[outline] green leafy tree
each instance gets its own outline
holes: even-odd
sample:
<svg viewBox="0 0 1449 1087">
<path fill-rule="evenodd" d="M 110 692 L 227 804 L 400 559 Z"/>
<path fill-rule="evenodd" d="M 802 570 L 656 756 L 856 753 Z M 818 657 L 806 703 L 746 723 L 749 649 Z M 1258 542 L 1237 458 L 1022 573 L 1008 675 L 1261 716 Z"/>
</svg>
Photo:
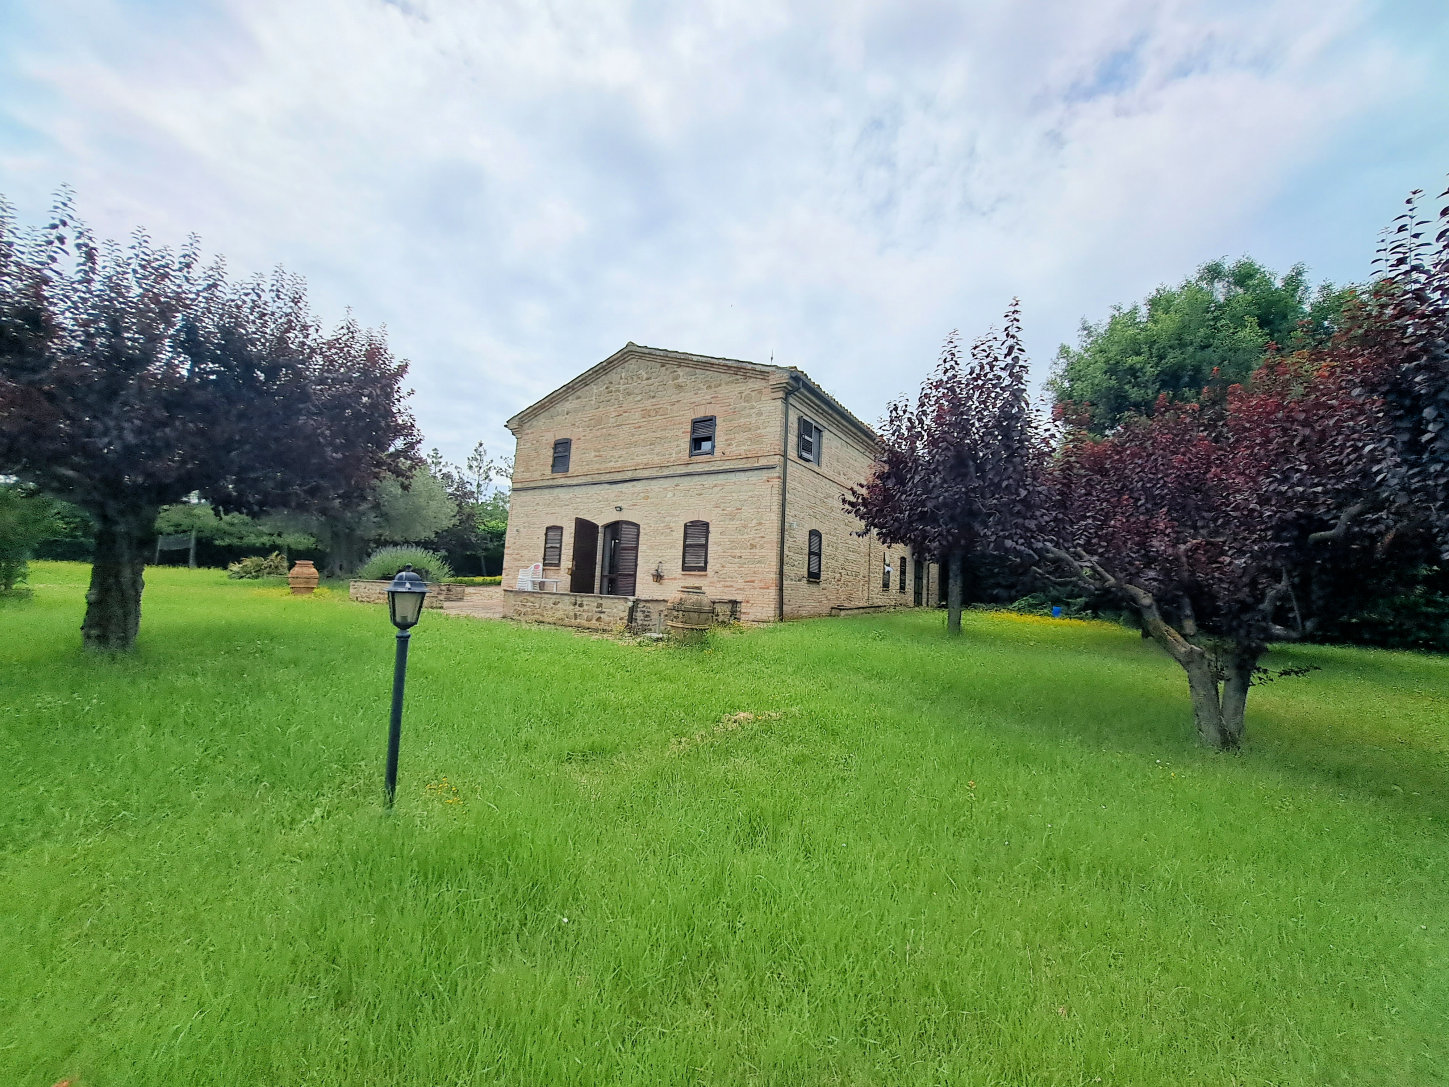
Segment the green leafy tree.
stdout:
<svg viewBox="0 0 1449 1087">
<path fill-rule="evenodd" d="M 1161 286 L 1141 304 L 1116 308 L 1102 323 L 1083 322 L 1077 347 L 1061 345 L 1048 387 L 1059 404 L 1080 408 L 1092 436 L 1103 436 L 1128 417 L 1150 415 L 1162 395 L 1170 402 L 1196 402 L 1215 374 L 1225 384 L 1243 383 L 1262 363 L 1269 343 L 1288 349 L 1310 348 L 1326 343 L 1340 326 L 1344 305 L 1359 292 L 1356 287 L 1336 288 L 1326 283 L 1312 290 L 1304 265 L 1296 265 L 1281 278 L 1249 258 L 1232 262 L 1210 261 L 1176 287 Z"/>
<path fill-rule="evenodd" d="M 328 553 L 326 568 L 327 576 L 342 576 L 352 573 L 363 561 L 372 545 L 380 543 L 418 543 L 431 540 L 458 520 L 459 510 L 457 503 L 442 480 L 426 465 L 416 467 L 407 479 L 385 478 L 377 483 L 367 500 L 325 516 L 303 519 L 293 524 L 312 533 Z"/>
<path fill-rule="evenodd" d="M 483 572 L 496 568 L 500 570 L 508 519 L 508 492 L 503 485 L 511 478 L 512 458 L 489 458 L 484 443 L 478 442 L 462 467 L 447 463 L 436 448 L 428 456 L 429 469 L 442 481 L 458 505 L 459 515 L 457 522 L 438 534 L 432 544 L 444 551 L 458 570 L 470 569 L 475 561 Z"/>
<path fill-rule="evenodd" d="M 29 560 L 34 556 L 36 547 L 54 531 L 56 523 L 55 503 L 50 498 L 23 484 L 0 483 L 0 593 L 11 594 L 18 584 L 26 580 Z"/>
<path fill-rule="evenodd" d="M 314 547 L 317 541 L 313 535 L 291 525 L 285 517 L 267 514 L 256 517 L 237 512 L 221 512 L 205 500 L 192 500 L 164 507 L 158 514 L 154 528 L 157 535 L 182 535 L 196 532 L 196 539 L 223 547 L 249 548 L 268 552 L 278 550 L 283 552 Z"/>
</svg>

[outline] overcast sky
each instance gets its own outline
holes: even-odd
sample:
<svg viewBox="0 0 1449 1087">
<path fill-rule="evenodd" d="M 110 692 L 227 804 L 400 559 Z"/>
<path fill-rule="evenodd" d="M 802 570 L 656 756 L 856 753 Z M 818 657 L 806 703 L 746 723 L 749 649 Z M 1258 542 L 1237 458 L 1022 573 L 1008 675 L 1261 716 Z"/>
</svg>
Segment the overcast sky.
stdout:
<svg viewBox="0 0 1449 1087">
<path fill-rule="evenodd" d="M 166 243 L 196 232 L 240 272 L 282 264 L 308 278 L 317 309 L 331 321 L 349 305 L 365 324 L 387 324 L 395 351 L 411 360 L 415 408 L 427 444 L 461 460 L 476 439 L 511 455 L 505 418 L 628 342 L 800 366 L 869 422 L 923 378 L 947 332 L 982 333 L 1019 294 L 1038 378 L 1077 327 L 1216 256 L 1250 254 L 1281 270 L 1298 261 L 1334 282 L 1367 278 L 1377 234 L 1413 187 L 1442 191 L 1449 161 L 1449 4 L 1441 0 L 1151 0 L 791 2 L 489 3 L 482 0 L 84 0 L 0 0 L 0 188 L 27 221 L 40 220 L 57 185 L 73 186 L 82 215 L 103 233 L 121 236 L 140 224 Z"/>
</svg>

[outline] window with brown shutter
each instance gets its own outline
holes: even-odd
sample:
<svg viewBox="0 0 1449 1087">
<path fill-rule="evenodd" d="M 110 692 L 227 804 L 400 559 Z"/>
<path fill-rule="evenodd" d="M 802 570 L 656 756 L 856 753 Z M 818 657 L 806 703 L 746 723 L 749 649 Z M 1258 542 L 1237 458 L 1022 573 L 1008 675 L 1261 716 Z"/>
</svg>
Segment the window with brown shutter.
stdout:
<svg viewBox="0 0 1449 1087">
<path fill-rule="evenodd" d="M 546 567 L 557 567 L 561 566 L 563 530 L 562 526 L 548 526 L 545 531 L 545 537 L 542 563 Z"/>
<path fill-rule="evenodd" d="M 907 562 L 905 554 L 903 552 L 898 558 L 898 568 L 897 591 L 904 594 L 906 587 L 906 574 Z"/>
<path fill-rule="evenodd" d="M 681 570 L 688 572 L 706 572 L 708 562 L 709 523 L 701 520 L 689 521 L 684 525 L 683 540 L 683 552 Z"/>
<path fill-rule="evenodd" d="M 820 531 L 811 529 L 808 534 L 807 571 L 807 581 L 818 583 L 821 579 L 822 553 L 822 539 Z"/>
<path fill-rule="evenodd" d="M 798 420 L 797 431 L 797 453 L 800 459 L 819 465 L 823 463 L 821 459 L 823 439 L 823 432 L 821 428 L 802 415 Z"/>
<path fill-rule="evenodd" d="M 553 444 L 553 451 L 551 472 L 556 474 L 569 472 L 571 452 L 571 439 L 558 439 Z"/>
<path fill-rule="evenodd" d="M 711 416 L 692 419 L 690 441 L 690 456 L 712 455 L 715 450 L 715 439 L 716 417 Z"/>
<path fill-rule="evenodd" d="M 882 565 L 882 587 L 885 591 L 890 589 L 891 570 L 889 554 L 883 554 Z"/>
</svg>

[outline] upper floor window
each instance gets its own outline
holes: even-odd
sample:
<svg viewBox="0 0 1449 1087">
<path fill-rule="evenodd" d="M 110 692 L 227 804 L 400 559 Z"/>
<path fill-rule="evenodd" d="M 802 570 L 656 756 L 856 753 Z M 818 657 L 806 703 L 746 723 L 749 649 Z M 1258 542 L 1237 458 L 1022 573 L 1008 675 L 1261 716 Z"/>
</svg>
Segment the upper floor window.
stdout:
<svg viewBox="0 0 1449 1087">
<path fill-rule="evenodd" d="M 545 537 L 542 564 L 547 567 L 559 567 L 561 563 L 563 532 L 562 526 L 548 526 L 545 531 Z"/>
<path fill-rule="evenodd" d="M 797 437 L 797 453 L 800 459 L 818 465 L 822 463 L 821 456 L 822 450 L 823 430 L 817 425 L 802 415 L 798 420 Z"/>
<path fill-rule="evenodd" d="M 684 526 L 683 541 L 682 570 L 686 572 L 703 572 L 707 570 L 710 523 L 700 520 L 687 522 Z"/>
<path fill-rule="evenodd" d="M 891 575 L 891 568 L 889 554 L 883 554 L 882 577 L 882 587 L 885 591 L 890 589 Z"/>
<path fill-rule="evenodd" d="M 716 416 L 694 418 L 691 423 L 690 446 L 690 456 L 713 455 L 715 448 Z"/>
<path fill-rule="evenodd" d="M 569 472 L 571 452 L 571 439 L 556 439 L 553 444 L 553 448 L 551 472 L 556 474 Z"/>
<path fill-rule="evenodd" d="M 822 551 L 822 539 L 820 531 L 811 529 L 808 534 L 807 563 L 807 581 L 816 582 L 821 581 Z"/>
</svg>

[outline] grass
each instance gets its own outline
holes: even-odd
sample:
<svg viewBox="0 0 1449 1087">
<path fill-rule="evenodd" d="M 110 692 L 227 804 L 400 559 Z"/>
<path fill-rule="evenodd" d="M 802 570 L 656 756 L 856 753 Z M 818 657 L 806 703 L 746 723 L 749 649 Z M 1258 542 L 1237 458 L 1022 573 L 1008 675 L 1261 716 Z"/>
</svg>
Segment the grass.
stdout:
<svg viewBox="0 0 1449 1087">
<path fill-rule="evenodd" d="M 1320 664 L 1322 671 L 1253 691 L 1246 753 L 1219 757 L 1194 747 L 1182 674 L 1135 634 L 1108 625 L 971 614 L 962 640 L 948 643 L 936 613 L 863 616 L 721 635 L 704 651 L 654 647 L 428 613 L 414 637 L 397 811 L 384 817 L 379 798 L 393 642 L 382 611 L 333 596 L 299 600 L 207 571 L 151 571 L 139 651 L 126 660 L 91 659 L 78 650 L 84 567 L 35 563 L 33 599 L 0 608 L 0 954 L 0 1082 L 19 1085 L 282 1084 L 1439 1084 L 1449 1074 L 1449 660 L 1411 654 L 1303 647 L 1272 662 Z"/>
</svg>

